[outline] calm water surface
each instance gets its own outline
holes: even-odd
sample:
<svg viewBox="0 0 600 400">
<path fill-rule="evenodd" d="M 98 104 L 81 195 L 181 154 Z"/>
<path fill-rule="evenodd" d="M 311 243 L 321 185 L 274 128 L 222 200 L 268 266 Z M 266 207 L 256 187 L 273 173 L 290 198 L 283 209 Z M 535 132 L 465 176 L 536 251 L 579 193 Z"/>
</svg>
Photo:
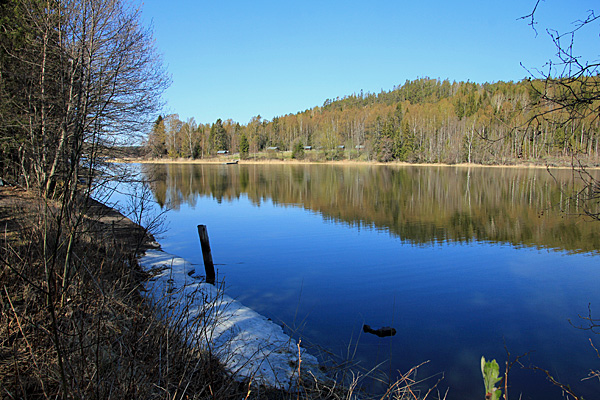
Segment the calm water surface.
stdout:
<svg viewBox="0 0 600 400">
<path fill-rule="evenodd" d="M 588 398 L 600 398 L 600 382 L 592 380 L 581 381 L 600 361 L 587 340 L 591 337 L 600 347 L 600 338 L 570 325 L 583 323 L 577 314 L 588 315 L 588 303 L 600 318 L 600 257 L 600 223 L 570 216 L 579 206 L 567 198 L 581 186 L 569 171 L 557 171 L 553 177 L 546 170 L 434 167 L 239 165 L 141 165 L 144 175 L 156 179 L 152 187 L 155 198 L 162 207 L 169 206 L 168 231 L 160 241 L 164 249 L 203 267 L 195 225 L 204 224 L 208 226 L 214 262 L 229 294 L 302 336 L 303 343 L 323 347 L 343 358 L 350 352 L 355 363 L 367 370 L 382 362 L 381 369 L 392 376 L 424 361 L 431 361 L 420 368 L 418 378 L 434 377 L 425 383 L 433 385 L 443 372 L 442 391 L 450 387 L 447 399 L 480 399 L 484 396 L 479 364 L 482 355 L 505 363 L 508 349 L 512 358 L 530 352 L 522 364 L 541 366 Z M 561 399 L 561 392 L 545 381 L 543 374 L 516 367 L 510 372 L 511 398 L 536 399 Z M 393 326 L 398 332 L 393 338 L 381 338 L 361 332 L 364 323 L 374 327 Z"/>
</svg>

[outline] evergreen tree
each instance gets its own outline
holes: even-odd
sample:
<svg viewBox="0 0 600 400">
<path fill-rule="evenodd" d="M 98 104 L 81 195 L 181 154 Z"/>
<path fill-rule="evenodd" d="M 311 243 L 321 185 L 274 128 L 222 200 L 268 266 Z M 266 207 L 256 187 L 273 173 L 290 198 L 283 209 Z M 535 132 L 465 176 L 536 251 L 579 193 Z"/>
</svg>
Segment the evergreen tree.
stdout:
<svg viewBox="0 0 600 400">
<path fill-rule="evenodd" d="M 147 150 L 151 157 L 156 157 L 160 158 L 167 154 L 167 150 L 165 144 L 166 134 L 165 130 L 165 126 L 163 117 L 160 114 L 157 119 L 154 123 L 151 131 L 148 135 L 148 139 L 146 143 Z"/>
<path fill-rule="evenodd" d="M 249 152 L 249 143 L 245 133 L 242 133 L 239 143 L 239 149 L 240 157 L 245 160 L 248 156 Z"/>
<path fill-rule="evenodd" d="M 294 145 L 292 152 L 292 158 L 295 159 L 303 159 L 305 154 L 304 153 L 304 146 L 303 144 L 299 139 Z"/>
<path fill-rule="evenodd" d="M 220 118 L 212 125 L 210 133 L 210 140 L 214 150 L 219 151 L 228 150 L 228 146 L 227 133 L 224 127 L 221 119 Z"/>
</svg>

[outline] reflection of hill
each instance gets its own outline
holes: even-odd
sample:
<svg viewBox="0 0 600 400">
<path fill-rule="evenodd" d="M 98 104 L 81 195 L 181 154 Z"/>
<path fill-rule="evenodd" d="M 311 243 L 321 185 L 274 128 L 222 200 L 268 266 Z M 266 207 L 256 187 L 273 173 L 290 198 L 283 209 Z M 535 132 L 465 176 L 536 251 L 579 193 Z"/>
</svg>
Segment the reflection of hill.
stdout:
<svg viewBox="0 0 600 400">
<path fill-rule="evenodd" d="M 575 205 L 570 204 L 566 191 L 575 189 L 570 171 L 557 171 L 554 178 L 545 170 L 435 167 L 298 165 L 249 165 L 229 166 L 223 165 L 157 164 L 153 165 L 145 164 L 142 170 L 158 179 L 154 185 L 156 199 L 162 205 L 168 202 L 174 209 L 184 202 L 193 206 L 198 195 L 211 196 L 219 202 L 237 198 L 244 194 L 257 205 L 267 198 L 275 203 L 295 205 L 319 212 L 325 217 L 350 224 L 368 225 L 387 230 L 404 240 L 419 244 L 447 241 L 461 241 L 479 240 L 575 251 L 597 251 L 600 247 L 600 224 L 566 217 L 566 212 L 575 212 Z"/>
</svg>

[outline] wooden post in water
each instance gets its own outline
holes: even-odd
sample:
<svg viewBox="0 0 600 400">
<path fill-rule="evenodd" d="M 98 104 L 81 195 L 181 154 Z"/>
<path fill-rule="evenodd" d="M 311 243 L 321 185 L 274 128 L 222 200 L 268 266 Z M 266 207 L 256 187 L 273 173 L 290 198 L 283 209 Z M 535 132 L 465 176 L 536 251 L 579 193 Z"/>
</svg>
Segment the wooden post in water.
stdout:
<svg viewBox="0 0 600 400">
<path fill-rule="evenodd" d="M 215 285 L 215 273 L 214 266 L 212 258 L 207 229 L 206 225 L 198 225 L 197 227 L 202 251 L 205 269 L 206 275 L 206 279 L 207 283 Z"/>
</svg>

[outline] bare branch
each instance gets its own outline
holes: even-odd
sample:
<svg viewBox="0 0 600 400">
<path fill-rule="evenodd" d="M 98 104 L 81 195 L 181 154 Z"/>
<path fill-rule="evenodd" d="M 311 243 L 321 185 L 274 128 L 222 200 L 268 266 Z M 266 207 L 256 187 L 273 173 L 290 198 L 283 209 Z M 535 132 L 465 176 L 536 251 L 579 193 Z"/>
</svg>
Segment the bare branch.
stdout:
<svg viewBox="0 0 600 400">
<path fill-rule="evenodd" d="M 535 34 L 537 38 L 538 33 L 536 29 L 535 28 L 535 24 L 536 26 L 537 22 L 535 22 L 535 14 L 539 5 L 540 1 L 541 0 L 537 0 L 533 9 L 531 13 L 521 17 L 517 19 L 520 20 L 524 20 L 529 19 L 529 21 L 528 25 L 531 26 L 535 33 Z"/>
</svg>

